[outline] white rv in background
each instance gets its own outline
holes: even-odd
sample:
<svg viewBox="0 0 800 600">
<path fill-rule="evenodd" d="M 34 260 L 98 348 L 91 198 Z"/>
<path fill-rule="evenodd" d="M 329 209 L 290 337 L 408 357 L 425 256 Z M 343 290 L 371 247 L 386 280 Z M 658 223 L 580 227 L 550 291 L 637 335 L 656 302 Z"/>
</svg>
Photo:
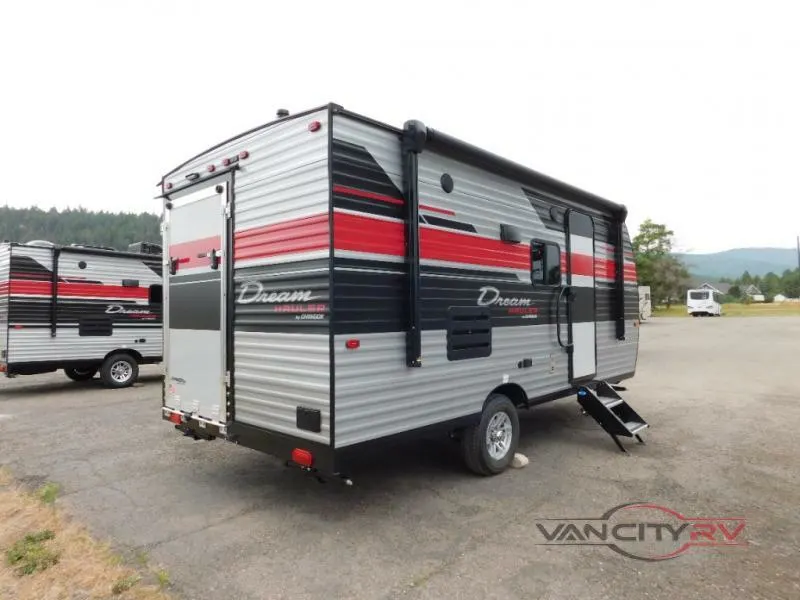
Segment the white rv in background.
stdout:
<svg viewBox="0 0 800 600">
<path fill-rule="evenodd" d="M 698 289 L 692 289 L 687 291 L 687 313 L 694 317 L 703 316 L 722 316 L 722 294 L 716 290 L 705 288 Z"/>
<path fill-rule="evenodd" d="M 132 385 L 137 380 L 139 364 L 161 363 L 163 338 L 162 325 L 162 262 L 160 246 L 141 243 L 132 244 L 127 252 L 104 248 L 80 246 L 59 246 L 42 240 L 24 244 L 0 243 L 0 372 L 8 377 L 45 373 L 63 369 L 67 377 L 76 381 L 91 380 L 98 372 L 106 387 L 120 388 Z"/>
</svg>

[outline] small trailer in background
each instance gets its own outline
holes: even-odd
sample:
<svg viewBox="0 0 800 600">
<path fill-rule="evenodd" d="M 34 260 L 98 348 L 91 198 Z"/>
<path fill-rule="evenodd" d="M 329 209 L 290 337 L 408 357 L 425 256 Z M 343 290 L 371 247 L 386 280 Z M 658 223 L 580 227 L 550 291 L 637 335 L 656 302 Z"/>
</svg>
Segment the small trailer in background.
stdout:
<svg viewBox="0 0 800 600">
<path fill-rule="evenodd" d="M 162 262 L 160 246 L 136 243 L 127 251 L 81 246 L 59 246 L 42 240 L 24 244 L 0 243 L 0 372 L 8 377 L 45 373 L 63 369 L 68 377 L 76 381 L 90 380 L 99 372 L 104 385 L 113 388 L 128 387 L 137 380 L 139 364 L 161 363 L 163 338 L 162 323 Z"/>
<path fill-rule="evenodd" d="M 524 167 L 413 121 L 398 129 L 332 104 L 291 116 L 281 112 L 278 119 L 206 150 L 163 176 L 160 188 L 164 207 L 165 301 L 165 382 L 162 417 L 191 439 L 220 438 L 274 455 L 305 470 L 344 477 L 357 457 L 368 455 L 376 445 L 437 430 L 459 440 L 466 465 L 477 474 L 494 475 L 508 468 L 520 438 L 517 410 L 571 395 L 613 437 L 636 437 L 647 425 L 616 392 L 613 385 L 634 375 L 638 350 L 638 301 L 636 273 L 624 207 Z"/>
<path fill-rule="evenodd" d="M 643 321 L 649 319 L 652 315 L 652 308 L 650 288 L 649 286 L 638 286 L 639 300 L 639 319 Z"/>
</svg>

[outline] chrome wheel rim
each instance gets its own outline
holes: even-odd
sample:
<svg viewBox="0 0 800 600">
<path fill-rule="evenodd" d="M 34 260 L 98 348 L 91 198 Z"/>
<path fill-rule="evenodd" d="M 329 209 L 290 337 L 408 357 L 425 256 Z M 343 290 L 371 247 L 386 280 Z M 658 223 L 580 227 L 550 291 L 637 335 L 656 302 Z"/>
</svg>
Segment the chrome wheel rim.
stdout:
<svg viewBox="0 0 800 600">
<path fill-rule="evenodd" d="M 505 412 L 498 412 L 492 416 L 488 425 L 486 432 L 486 449 L 493 460 L 502 460 L 508 453 L 510 449 L 513 435 L 513 427 L 509 415 Z"/>
<path fill-rule="evenodd" d="M 110 375 L 113 380 L 118 383 L 124 383 L 128 381 L 132 374 L 132 366 L 126 361 L 117 361 L 111 365 L 110 371 Z"/>
</svg>

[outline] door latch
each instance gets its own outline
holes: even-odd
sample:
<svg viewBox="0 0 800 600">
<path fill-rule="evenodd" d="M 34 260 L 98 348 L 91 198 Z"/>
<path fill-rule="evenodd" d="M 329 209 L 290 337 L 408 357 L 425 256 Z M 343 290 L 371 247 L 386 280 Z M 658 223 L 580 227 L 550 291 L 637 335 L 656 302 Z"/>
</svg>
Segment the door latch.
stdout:
<svg viewBox="0 0 800 600">
<path fill-rule="evenodd" d="M 221 254 L 218 254 L 216 249 L 212 249 L 212 250 L 206 253 L 200 253 L 196 256 L 199 258 L 210 258 L 210 269 L 217 270 L 219 266 Z"/>
</svg>

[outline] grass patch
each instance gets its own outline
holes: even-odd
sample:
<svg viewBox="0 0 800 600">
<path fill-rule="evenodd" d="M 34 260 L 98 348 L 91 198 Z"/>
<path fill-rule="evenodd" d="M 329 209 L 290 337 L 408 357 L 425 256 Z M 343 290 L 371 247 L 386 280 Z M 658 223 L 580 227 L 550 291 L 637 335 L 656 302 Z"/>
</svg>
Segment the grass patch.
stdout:
<svg viewBox="0 0 800 600">
<path fill-rule="evenodd" d="M 115 582 L 111 589 L 112 595 L 120 595 L 132 589 L 140 582 L 141 578 L 137 575 L 128 575 Z"/>
<path fill-rule="evenodd" d="M 736 303 L 727 303 L 722 306 L 723 317 L 741 317 L 764 316 L 800 316 L 800 303 L 754 303 L 750 304 Z M 673 305 L 668 309 L 663 306 L 656 307 L 653 312 L 654 317 L 664 316 L 673 317 L 689 317 L 686 306 L 684 305 Z"/>
<path fill-rule="evenodd" d="M 60 491 L 60 485 L 53 483 L 46 483 L 40 487 L 37 493 L 41 501 L 47 504 L 54 504 L 57 498 Z"/>
<path fill-rule="evenodd" d="M 7 472 L 0 471 L 0 599 L 41 600 L 48 598 L 80 598 L 88 600 L 171 600 L 165 589 L 169 580 L 167 573 L 139 570 L 126 565 L 119 555 L 108 546 L 92 538 L 84 527 L 72 521 L 53 504 L 59 493 L 58 485 L 47 484 L 31 492 L 16 484 Z"/>
<path fill-rule="evenodd" d="M 169 586 L 171 583 L 169 575 L 167 571 L 163 569 L 158 569 L 155 574 L 160 588 L 163 589 Z"/>
<path fill-rule="evenodd" d="M 15 543 L 6 553 L 7 562 L 19 576 L 31 575 L 39 571 L 43 571 L 52 566 L 58 564 L 60 553 L 47 545 L 45 543 L 55 538 L 55 533 L 49 529 L 35 533 L 26 535 Z"/>
</svg>

